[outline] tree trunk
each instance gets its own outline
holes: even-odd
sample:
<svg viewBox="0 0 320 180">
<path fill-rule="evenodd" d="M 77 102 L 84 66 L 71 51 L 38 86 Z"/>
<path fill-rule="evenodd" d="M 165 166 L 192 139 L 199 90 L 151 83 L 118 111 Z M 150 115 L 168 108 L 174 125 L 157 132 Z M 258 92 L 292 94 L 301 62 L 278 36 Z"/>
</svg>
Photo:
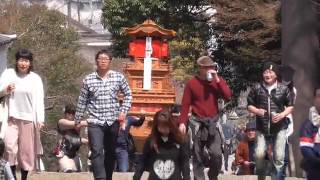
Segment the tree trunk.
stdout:
<svg viewBox="0 0 320 180">
<path fill-rule="evenodd" d="M 319 76 L 317 72 L 317 68 L 319 71 L 319 63 L 317 62 L 319 53 L 319 43 L 317 31 L 317 26 L 318 24 L 316 14 L 312 7 L 311 1 L 305 0 L 282 0 L 282 34 L 282 61 L 284 65 L 289 65 L 296 70 L 294 77 L 294 84 L 297 89 L 297 97 L 293 114 L 294 118 L 294 133 L 292 137 L 293 141 L 293 151 L 295 159 L 296 176 L 302 177 L 302 170 L 300 167 L 300 161 L 302 157 L 299 148 L 299 130 L 302 123 L 308 116 L 309 107 L 313 104 L 313 88 L 319 84 Z"/>
</svg>

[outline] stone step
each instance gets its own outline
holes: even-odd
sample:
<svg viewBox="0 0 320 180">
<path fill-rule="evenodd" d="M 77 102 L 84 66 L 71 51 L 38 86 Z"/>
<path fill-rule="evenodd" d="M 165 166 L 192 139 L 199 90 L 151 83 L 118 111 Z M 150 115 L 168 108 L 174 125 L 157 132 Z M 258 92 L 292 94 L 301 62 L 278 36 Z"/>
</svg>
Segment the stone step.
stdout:
<svg viewBox="0 0 320 180">
<path fill-rule="evenodd" d="M 41 173 L 36 173 L 30 174 L 29 178 L 27 179 L 34 180 L 88 180 L 93 179 L 93 177 L 92 173 L 88 173 L 84 172 L 80 173 L 67 173 L 47 172 L 39 172 Z M 257 176 L 246 176 L 226 175 L 219 175 L 218 179 L 221 180 L 257 180 Z M 113 175 L 113 179 L 118 180 L 132 180 L 132 177 L 133 173 L 114 173 Z M 303 180 L 303 178 L 287 177 L 286 180 Z M 148 174 L 144 173 L 141 179 L 143 180 L 147 180 Z M 267 176 L 266 180 L 271 180 L 271 178 Z"/>
</svg>

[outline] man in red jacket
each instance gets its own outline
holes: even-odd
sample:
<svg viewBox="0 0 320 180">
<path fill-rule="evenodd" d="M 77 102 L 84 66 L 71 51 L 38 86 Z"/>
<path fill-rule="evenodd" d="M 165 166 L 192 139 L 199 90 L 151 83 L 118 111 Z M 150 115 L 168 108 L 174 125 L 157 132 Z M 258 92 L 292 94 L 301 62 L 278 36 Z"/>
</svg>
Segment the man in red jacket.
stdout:
<svg viewBox="0 0 320 180">
<path fill-rule="evenodd" d="M 202 56 L 197 61 L 200 70 L 198 75 L 193 77 L 192 79 L 188 81 L 185 87 L 182 102 L 182 109 L 179 121 L 179 128 L 182 133 L 186 133 L 186 127 L 188 123 L 190 129 L 193 160 L 193 171 L 196 179 L 204 179 L 204 170 L 205 162 L 208 158 L 208 164 L 209 168 L 208 175 L 210 180 L 216 180 L 222 165 L 222 149 L 223 135 L 221 132 L 221 127 L 218 122 L 218 99 L 222 98 L 226 101 L 231 100 L 232 93 L 225 80 L 217 74 L 217 64 L 209 56 Z M 192 115 L 188 117 L 190 107 Z M 204 154 L 209 154 L 209 157 L 208 157 Z"/>
</svg>

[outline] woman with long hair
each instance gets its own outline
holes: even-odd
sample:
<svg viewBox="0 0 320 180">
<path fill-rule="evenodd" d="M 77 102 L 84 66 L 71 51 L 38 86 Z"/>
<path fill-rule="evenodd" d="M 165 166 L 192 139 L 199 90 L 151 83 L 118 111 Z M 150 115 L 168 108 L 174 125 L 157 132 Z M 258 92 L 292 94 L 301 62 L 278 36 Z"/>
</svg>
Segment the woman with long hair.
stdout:
<svg viewBox="0 0 320 180">
<path fill-rule="evenodd" d="M 179 131 L 177 123 L 173 118 L 171 111 L 167 109 L 164 109 L 157 112 L 154 117 L 153 121 L 153 125 L 151 135 L 147 139 L 144 145 L 142 157 L 141 161 L 134 175 L 134 180 L 140 179 L 142 175 L 145 170 L 149 171 L 149 180 L 167 179 L 182 180 L 190 180 L 189 155 L 189 149 L 186 143 L 186 137 Z"/>
</svg>

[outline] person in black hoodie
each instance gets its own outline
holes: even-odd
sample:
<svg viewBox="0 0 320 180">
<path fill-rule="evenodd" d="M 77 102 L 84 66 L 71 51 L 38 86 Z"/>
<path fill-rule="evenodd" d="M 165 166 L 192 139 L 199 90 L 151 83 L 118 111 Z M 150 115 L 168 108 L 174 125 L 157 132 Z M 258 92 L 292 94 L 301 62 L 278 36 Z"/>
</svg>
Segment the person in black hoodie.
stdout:
<svg viewBox="0 0 320 180">
<path fill-rule="evenodd" d="M 136 170 L 133 179 L 136 180 L 140 180 L 142 175 L 145 170 L 149 171 L 149 180 L 160 180 L 164 179 L 169 180 L 190 180 L 189 155 L 189 150 L 186 141 L 186 137 L 179 131 L 178 127 L 177 122 L 173 120 L 172 113 L 168 109 L 164 109 L 157 112 L 154 117 L 153 121 L 153 125 L 151 135 L 147 139 L 144 145 L 142 157 L 141 161 Z"/>
</svg>

